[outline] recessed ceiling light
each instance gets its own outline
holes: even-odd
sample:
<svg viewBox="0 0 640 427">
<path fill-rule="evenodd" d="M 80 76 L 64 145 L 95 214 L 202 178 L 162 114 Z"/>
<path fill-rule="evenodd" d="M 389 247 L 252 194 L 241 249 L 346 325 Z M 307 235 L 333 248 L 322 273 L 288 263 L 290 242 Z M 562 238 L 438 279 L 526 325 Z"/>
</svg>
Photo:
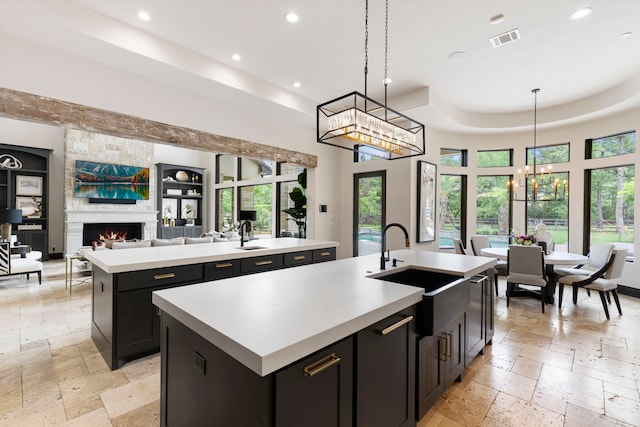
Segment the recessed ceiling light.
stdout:
<svg viewBox="0 0 640 427">
<path fill-rule="evenodd" d="M 299 16 L 297 13 L 293 12 L 288 12 L 285 16 L 286 20 L 291 23 L 295 23 L 299 21 Z"/>
<path fill-rule="evenodd" d="M 624 32 L 626 33 L 622 33 L 621 36 L 622 38 L 626 38 L 631 36 L 633 34 L 630 32 Z"/>
<path fill-rule="evenodd" d="M 504 15 L 500 14 L 493 16 L 490 20 L 490 21 L 492 25 L 496 25 L 504 21 Z"/>
<path fill-rule="evenodd" d="M 588 7 L 587 7 L 580 9 L 572 13 L 569 17 L 570 20 L 576 20 L 581 19 L 591 14 L 592 12 L 592 8 Z"/>
<path fill-rule="evenodd" d="M 301 87 L 301 83 L 299 82 L 294 82 L 293 85 L 295 88 L 299 88 Z"/>
<path fill-rule="evenodd" d="M 236 53 L 232 55 L 232 59 L 235 61 L 240 61 L 242 59 L 240 55 Z"/>
<path fill-rule="evenodd" d="M 144 11 L 139 11 L 138 14 L 138 18 L 144 21 L 149 21 L 151 18 L 148 12 Z"/>
<path fill-rule="evenodd" d="M 448 57 L 449 60 L 454 61 L 458 61 L 464 59 L 466 56 L 466 52 L 462 51 L 458 51 L 451 53 Z"/>
</svg>

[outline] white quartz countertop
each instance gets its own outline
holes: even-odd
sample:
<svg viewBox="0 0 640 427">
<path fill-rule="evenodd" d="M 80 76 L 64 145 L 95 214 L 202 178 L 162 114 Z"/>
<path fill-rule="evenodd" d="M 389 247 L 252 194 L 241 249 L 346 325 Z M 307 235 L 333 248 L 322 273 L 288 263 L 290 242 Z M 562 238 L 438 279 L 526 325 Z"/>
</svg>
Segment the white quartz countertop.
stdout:
<svg viewBox="0 0 640 427">
<path fill-rule="evenodd" d="M 115 250 L 105 249 L 94 251 L 88 251 L 84 253 L 85 258 L 107 273 L 117 273 L 183 265 L 194 264 L 252 257 L 333 247 L 339 246 L 338 242 L 291 238 L 273 238 L 271 239 L 259 239 L 244 243 L 246 247 L 260 246 L 262 249 L 247 250 L 239 249 L 240 241 L 221 242 L 140 248 L 119 249 Z"/>
<path fill-rule="evenodd" d="M 380 274 L 380 255 L 365 256 L 315 264 L 163 290 L 153 292 L 153 303 L 161 309 L 260 375 L 264 376 L 367 327 L 422 300 L 424 289 L 389 282 L 369 277 Z M 469 277 L 487 269 L 496 263 L 496 259 L 423 251 L 402 250 L 391 252 L 391 257 L 403 260 L 394 269 L 388 261 L 386 272 L 392 272 L 412 267 L 417 267 Z"/>
</svg>

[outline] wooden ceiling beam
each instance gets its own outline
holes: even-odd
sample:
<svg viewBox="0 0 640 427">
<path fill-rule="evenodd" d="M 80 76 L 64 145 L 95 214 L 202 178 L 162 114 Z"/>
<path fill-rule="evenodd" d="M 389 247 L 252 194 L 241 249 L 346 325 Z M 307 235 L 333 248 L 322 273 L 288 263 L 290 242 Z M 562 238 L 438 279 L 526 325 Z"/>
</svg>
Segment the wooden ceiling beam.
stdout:
<svg viewBox="0 0 640 427">
<path fill-rule="evenodd" d="M 154 121 L 138 117 L 45 97 L 0 87 L 0 116 L 45 124 L 127 138 L 135 139 L 187 148 L 258 159 L 266 159 L 290 163 L 309 168 L 317 167 L 317 156 L 244 140 Z"/>
</svg>

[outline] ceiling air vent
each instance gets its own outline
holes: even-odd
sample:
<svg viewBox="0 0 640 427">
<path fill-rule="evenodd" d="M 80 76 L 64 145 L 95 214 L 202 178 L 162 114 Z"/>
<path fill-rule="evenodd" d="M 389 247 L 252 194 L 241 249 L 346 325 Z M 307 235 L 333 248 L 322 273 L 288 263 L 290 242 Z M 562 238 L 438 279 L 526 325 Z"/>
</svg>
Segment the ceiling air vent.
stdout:
<svg viewBox="0 0 640 427">
<path fill-rule="evenodd" d="M 493 47 L 498 47 L 503 45 L 520 39 L 519 29 L 514 29 L 501 34 L 490 38 L 490 41 Z"/>
</svg>

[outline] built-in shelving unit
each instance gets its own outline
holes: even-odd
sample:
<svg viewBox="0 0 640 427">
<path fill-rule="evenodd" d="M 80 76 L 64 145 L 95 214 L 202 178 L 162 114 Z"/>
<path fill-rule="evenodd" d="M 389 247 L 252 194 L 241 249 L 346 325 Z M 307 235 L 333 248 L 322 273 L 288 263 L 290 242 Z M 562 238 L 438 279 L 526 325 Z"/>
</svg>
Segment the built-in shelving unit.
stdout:
<svg viewBox="0 0 640 427">
<path fill-rule="evenodd" d="M 158 224 L 158 238 L 197 237 L 201 235 L 203 231 L 204 206 L 203 197 L 205 187 L 203 182 L 205 169 L 192 167 L 160 163 L 156 165 L 157 169 L 157 194 Z"/>
<path fill-rule="evenodd" d="M 51 150 L 2 144 L 0 144 L 0 209 L 23 209 L 22 223 L 13 225 L 12 232 L 22 244 L 30 245 L 32 250 L 42 251 L 42 260 L 48 260 L 48 182 L 49 160 Z"/>
</svg>

